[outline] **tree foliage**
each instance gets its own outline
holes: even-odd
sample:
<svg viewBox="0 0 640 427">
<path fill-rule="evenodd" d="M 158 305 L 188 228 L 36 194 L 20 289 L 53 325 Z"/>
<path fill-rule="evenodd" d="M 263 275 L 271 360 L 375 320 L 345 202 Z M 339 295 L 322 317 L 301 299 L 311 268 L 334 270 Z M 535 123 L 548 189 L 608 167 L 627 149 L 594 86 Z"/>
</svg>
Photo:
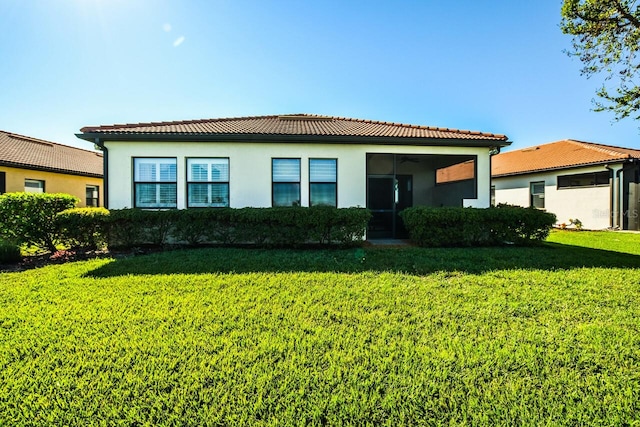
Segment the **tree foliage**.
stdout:
<svg viewBox="0 0 640 427">
<path fill-rule="evenodd" d="M 636 0 L 563 0 L 561 28 L 564 33 L 573 36 L 573 48 L 568 54 L 579 58 L 583 64 L 582 74 L 588 77 L 602 73 L 606 74 L 605 81 L 597 92 L 599 99 L 595 101 L 595 111 L 607 111 L 615 113 L 616 119 L 619 120 L 630 116 L 635 119 L 640 119 L 640 90 L 636 79 L 640 71 L 640 62 L 638 56 L 640 37 L 640 11 Z"/>
</svg>

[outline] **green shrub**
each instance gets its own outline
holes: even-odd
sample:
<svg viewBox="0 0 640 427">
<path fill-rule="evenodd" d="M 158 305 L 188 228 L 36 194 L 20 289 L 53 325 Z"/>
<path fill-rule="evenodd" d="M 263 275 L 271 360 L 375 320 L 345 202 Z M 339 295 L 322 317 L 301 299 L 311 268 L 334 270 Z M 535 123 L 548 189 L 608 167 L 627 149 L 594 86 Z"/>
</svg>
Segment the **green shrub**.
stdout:
<svg viewBox="0 0 640 427">
<path fill-rule="evenodd" d="M 507 244 L 527 244 L 545 239 L 556 220 L 556 215 L 532 208 L 524 208 L 515 206 L 499 205 L 500 206 L 486 209 L 445 207 L 443 208 L 415 207 L 404 210 L 400 215 L 410 234 L 412 240 L 421 246 L 433 247 L 446 246 L 485 246 Z"/>
<path fill-rule="evenodd" d="M 263 208 L 245 208 L 236 210 L 232 222 L 232 228 L 239 242 L 247 242 L 262 246 L 281 247 L 298 247 L 310 243 L 347 246 L 357 244 L 362 241 L 371 214 L 367 209 L 359 208 L 347 208 L 341 209 L 325 206 L 314 207 L 285 207 Z"/>
<path fill-rule="evenodd" d="M 243 239 L 249 234 L 246 229 L 242 229 L 238 227 L 240 216 L 243 209 L 221 208 L 197 208 L 195 209 L 190 209 L 174 211 L 174 221 L 170 236 L 174 241 L 186 243 L 192 246 L 205 243 L 220 244 L 232 244 Z"/>
<path fill-rule="evenodd" d="M 75 208 L 66 210 L 57 214 L 57 224 L 60 231 L 62 240 L 68 245 L 75 248 L 79 248 L 87 250 L 94 250 L 104 246 L 106 243 L 106 232 L 107 222 L 109 218 L 109 211 L 104 208 L 98 208 L 89 207 L 85 208 Z"/>
<path fill-rule="evenodd" d="M 309 241 L 311 232 L 312 222 L 312 212 L 310 208 L 300 207 L 275 207 L 271 208 L 263 208 L 259 210 L 259 219 L 262 219 L 267 227 L 266 229 L 268 233 L 265 243 L 267 246 L 280 247 L 298 247 Z"/>
<path fill-rule="evenodd" d="M 355 207 L 342 209 L 337 209 L 325 206 L 309 207 L 311 213 L 310 220 L 313 225 L 310 230 L 311 232 L 311 238 L 321 244 L 330 244 L 351 245 L 361 242 L 364 237 L 364 231 L 371 217 L 371 213 L 369 210 Z"/>
<path fill-rule="evenodd" d="M 358 208 L 340 209 L 320 206 L 310 208 L 300 207 L 248 208 L 235 209 L 231 208 L 211 208 L 158 211 L 145 211 L 137 209 L 112 210 L 108 222 L 108 243 L 110 248 L 125 248 L 148 244 L 185 243 L 189 245 L 210 244 L 230 245 L 235 244 L 247 244 L 270 247 L 298 247 L 309 243 L 349 245 L 357 244 L 362 238 L 371 214 L 366 209 Z"/>
<path fill-rule="evenodd" d="M 167 243 L 170 233 L 176 221 L 177 210 L 155 211 L 136 209 L 122 209 L 120 210 L 111 210 L 109 215 L 107 235 L 108 246 L 111 248 L 129 248 L 142 245 L 162 245 Z"/>
<path fill-rule="evenodd" d="M 107 244 L 110 249 L 129 248 L 139 245 L 143 235 L 143 231 L 137 220 L 138 214 L 144 211 L 137 209 L 124 209 L 120 210 L 110 210 L 109 218 L 107 222 Z"/>
<path fill-rule="evenodd" d="M 146 243 L 158 246 L 167 244 L 172 234 L 174 225 L 177 217 L 181 211 L 175 210 L 161 210 L 157 211 L 141 210 L 137 213 L 143 233 L 144 239 L 143 243 Z"/>
<path fill-rule="evenodd" d="M 193 246 L 203 243 L 208 240 L 208 230 L 216 220 L 215 210 L 211 209 L 188 209 L 176 216 L 174 235 L 177 240 Z"/>
<path fill-rule="evenodd" d="M 75 197 L 67 194 L 33 193 L 7 193 L 0 196 L 0 237 L 21 244 L 35 245 L 52 251 L 56 250 L 55 244 L 59 239 L 59 231 L 56 226 L 56 215 L 60 212 L 74 207 L 79 200 Z"/>
<path fill-rule="evenodd" d="M 14 263 L 21 260 L 21 255 L 20 248 L 17 244 L 2 240 L 0 240 L 0 264 Z"/>
<path fill-rule="evenodd" d="M 241 216 L 242 209 L 222 208 L 207 208 L 202 214 L 206 222 L 203 229 L 205 235 L 204 240 L 209 243 L 224 244 L 226 245 L 235 243 L 239 241 L 245 241 L 251 230 L 242 228 L 238 220 Z M 182 212 L 190 212 L 188 210 Z"/>
</svg>

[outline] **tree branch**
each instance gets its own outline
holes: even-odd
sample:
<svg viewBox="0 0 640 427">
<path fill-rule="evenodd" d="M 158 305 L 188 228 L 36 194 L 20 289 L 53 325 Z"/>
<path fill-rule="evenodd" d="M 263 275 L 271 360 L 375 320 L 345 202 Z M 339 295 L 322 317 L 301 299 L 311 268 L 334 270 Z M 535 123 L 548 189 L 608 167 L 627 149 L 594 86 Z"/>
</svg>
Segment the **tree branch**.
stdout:
<svg viewBox="0 0 640 427">
<path fill-rule="evenodd" d="M 622 6 L 619 1 L 615 1 L 614 4 L 615 9 L 625 18 L 636 28 L 640 28 L 640 20 L 639 20 L 622 7 Z"/>
</svg>

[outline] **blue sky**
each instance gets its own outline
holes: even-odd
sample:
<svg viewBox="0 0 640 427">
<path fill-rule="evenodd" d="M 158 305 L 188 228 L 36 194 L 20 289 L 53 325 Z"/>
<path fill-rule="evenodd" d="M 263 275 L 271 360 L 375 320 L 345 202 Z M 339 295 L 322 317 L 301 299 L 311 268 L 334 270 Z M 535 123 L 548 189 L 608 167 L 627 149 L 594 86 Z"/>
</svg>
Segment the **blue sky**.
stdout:
<svg viewBox="0 0 640 427">
<path fill-rule="evenodd" d="M 572 41 L 559 30 L 561 0 L 520 1 L 516 0 L 403 1 L 327 0 L 0 0 L 0 122 L 0 129 L 85 148 L 92 146 L 73 135 L 88 125 L 297 113 L 319 114 L 483 131 L 509 135 L 513 149 L 570 138 L 640 149 L 639 123 L 631 120 L 614 122 L 611 113 L 593 113 L 591 101 L 603 78 L 587 79 L 580 75 L 580 62 L 563 53 Z"/>
</svg>

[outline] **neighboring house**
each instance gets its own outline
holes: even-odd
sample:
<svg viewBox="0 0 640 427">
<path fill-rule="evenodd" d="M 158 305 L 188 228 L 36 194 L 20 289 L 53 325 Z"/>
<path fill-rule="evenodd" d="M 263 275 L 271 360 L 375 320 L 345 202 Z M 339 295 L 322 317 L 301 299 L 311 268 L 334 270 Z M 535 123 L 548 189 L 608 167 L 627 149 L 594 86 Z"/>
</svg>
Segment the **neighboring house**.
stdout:
<svg viewBox="0 0 640 427">
<path fill-rule="evenodd" d="M 101 152 L 85 150 L 55 143 L 26 136 L 0 131 L 0 194 L 7 192 L 33 192 L 66 193 L 80 198 L 79 207 L 90 206 L 102 206 L 103 166 L 103 157 Z"/>
<path fill-rule="evenodd" d="M 400 237 L 405 233 L 397 215 L 404 208 L 417 205 L 434 206 L 467 206 L 488 207 L 490 202 L 490 154 L 509 143 L 504 135 L 316 115 L 297 114 L 252 117 L 86 127 L 77 136 L 101 147 L 105 156 L 106 202 L 109 208 L 135 208 L 249 207 L 330 205 L 338 207 L 365 206 L 374 212 L 368 233 L 369 237 Z M 470 164 L 472 173 L 459 180 L 437 180 L 438 171 L 459 164 Z"/>
<path fill-rule="evenodd" d="M 492 195 L 495 191 L 495 203 L 505 203 L 540 208 L 556 214 L 559 224 L 569 224 L 569 219 L 579 219 L 587 229 L 597 229 L 616 228 L 632 230 L 640 230 L 639 211 L 640 187 L 640 150 L 629 149 L 573 140 L 560 141 L 503 153 L 492 158 Z"/>
</svg>

